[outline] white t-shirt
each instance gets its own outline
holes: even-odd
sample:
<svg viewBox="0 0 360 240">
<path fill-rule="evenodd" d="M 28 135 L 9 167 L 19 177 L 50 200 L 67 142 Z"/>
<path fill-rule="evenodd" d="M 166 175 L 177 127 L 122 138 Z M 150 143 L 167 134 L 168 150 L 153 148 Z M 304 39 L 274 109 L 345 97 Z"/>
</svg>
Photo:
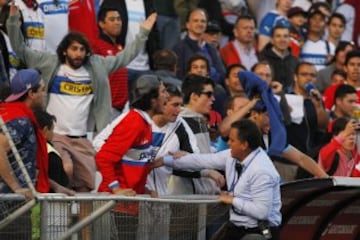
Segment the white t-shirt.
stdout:
<svg viewBox="0 0 360 240">
<path fill-rule="evenodd" d="M 49 91 L 49 102 L 46 110 L 51 114 L 56 116 L 56 120 L 54 132 L 64 135 L 79 136 L 84 136 L 87 132 L 87 123 L 90 110 L 90 105 L 93 98 L 93 88 L 89 74 L 84 67 L 75 70 L 63 64 L 60 67 L 59 71 L 52 82 Z"/>
<path fill-rule="evenodd" d="M 144 21 L 146 17 L 145 12 L 145 10 L 143 0 L 125 0 L 127 9 L 128 17 L 128 27 L 126 37 L 126 44 L 128 44 L 134 41 L 135 39 L 136 34 L 139 33 L 140 22 Z M 128 68 L 136 70 L 149 70 L 149 59 L 148 55 L 145 50 L 145 46 L 143 48 L 136 58 L 131 61 L 127 66 Z"/>
<path fill-rule="evenodd" d="M 18 7 L 21 12 L 23 19 L 23 27 L 25 31 L 25 37 L 27 45 L 28 46 L 32 49 L 41 51 L 45 51 L 46 49 L 45 39 L 44 16 L 41 10 L 38 8 L 35 10 L 31 9 L 33 8 L 28 8 L 22 0 L 15 0 L 15 5 L 18 6 Z"/>
<path fill-rule="evenodd" d="M 46 48 L 48 52 L 56 53 L 57 46 L 63 38 L 68 32 L 69 28 L 68 20 L 69 10 L 69 0 L 58 0 L 56 4 L 54 0 L 38 0 L 39 6 L 44 15 L 45 31 L 45 38 Z"/>
<path fill-rule="evenodd" d="M 335 51 L 334 46 L 334 45 L 329 44 L 329 52 L 328 54 L 326 43 L 324 40 L 319 40 L 315 42 L 310 40 L 307 40 L 304 44 L 301 51 L 300 56 L 301 60 L 312 63 L 315 65 L 317 72 L 327 66 L 327 56 Z"/>
</svg>

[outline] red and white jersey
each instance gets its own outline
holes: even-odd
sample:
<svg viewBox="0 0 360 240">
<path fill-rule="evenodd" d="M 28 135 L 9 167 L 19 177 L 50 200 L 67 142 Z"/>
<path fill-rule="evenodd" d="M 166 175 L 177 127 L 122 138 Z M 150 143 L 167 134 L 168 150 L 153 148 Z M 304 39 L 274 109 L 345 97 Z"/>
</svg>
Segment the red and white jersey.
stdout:
<svg viewBox="0 0 360 240">
<path fill-rule="evenodd" d="M 131 109 L 130 111 L 121 115 L 117 118 L 95 138 L 94 143 L 95 147 L 99 150 L 95 157 L 98 169 L 102 175 L 103 179 L 98 190 L 100 192 L 112 192 L 108 185 L 114 181 L 118 181 L 121 188 L 131 188 L 139 194 L 144 193 L 147 176 L 150 170 L 150 162 L 153 158 L 152 147 L 152 130 L 151 125 L 152 121 L 149 115 L 145 112 L 136 109 Z"/>
</svg>

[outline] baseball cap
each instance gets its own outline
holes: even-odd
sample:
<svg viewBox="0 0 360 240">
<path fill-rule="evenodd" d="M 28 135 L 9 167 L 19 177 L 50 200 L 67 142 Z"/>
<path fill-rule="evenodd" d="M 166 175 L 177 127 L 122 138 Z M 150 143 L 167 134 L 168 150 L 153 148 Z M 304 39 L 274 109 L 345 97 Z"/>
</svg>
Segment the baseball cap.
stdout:
<svg viewBox="0 0 360 240">
<path fill-rule="evenodd" d="M 208 33 L 216 33 L 221 32 L 221 29 L 217 21 L 213 20 L 209 20 L 211 21 L 208 21 L 207 26 L 205 32 Z"/>
<path fill-rule="evenodd" d="M 146 74 L 141 76 L 136 80 L 133 88 L 131 100 L 131 104 L 132 104 L 142 99 L 145 95 L 149 94 L 152 90 L 157 89 L 158 89 L 161 83 L 159 77 L 155 75 Z"/>
<path fill-rule="evenodd" d="M 296 6 L 297 7 L 293 7 L 288 11 L 287 16 L 289 18 L 293 17 L 293 16 L 301 14 L 302 15 L 305 17 L 307 16 L 307 14 L 305 10 L 303 10 L 303 8 Z"/>
<path fill-rule="evenodd" d="M 11 95 L 6 98 L 4 102 L 12 102 L 17 100 L 27 93 L 30 89 L 36 86 L 40 82 L 41 78 L 40 72 L 38 70 L 34 69 L 22 69 L 17 72 L 13 78 L 10 83 L 11 93 Z"/>
</svg>

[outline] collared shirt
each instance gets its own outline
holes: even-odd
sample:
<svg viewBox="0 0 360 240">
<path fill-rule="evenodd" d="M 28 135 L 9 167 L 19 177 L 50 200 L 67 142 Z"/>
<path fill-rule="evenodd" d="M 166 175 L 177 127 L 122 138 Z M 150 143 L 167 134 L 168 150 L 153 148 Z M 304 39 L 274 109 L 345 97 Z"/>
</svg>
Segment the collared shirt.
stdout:
<svg viewBox="0 0 360 240">
<path fill-rule="evenodd" d="M 185 169 L 200 170 L 205 168 L 212 169 L 225 170 L 226 179 L 228 190 L 230 190 L 233 184 L 233 193 L 234 197 L 230 214 L 230 221 L 237 226 L 252 227 L 257 227 L 258 220 L 268 220 L 271 226 L 279 226 L 281 223 L 281 215 L 280 210 L 281 206 L 280 185 L 280 177 L 272 162 L 264 150 L 259 147 L 250 153 L 243 161 L 243 169 L 240 178 L 235 169 L 236 160 L 231 156 L 231 150 L 227 150 L 212 154 L 190 154 L 174 161 L 166 158 L 165 165 L 173 167 L 177 169 Z"/>
<path fill-rule="evenodd" d="M 255 49 L 253 47 L 249 48 L 248 48 L 241 44 L 238 40 L 234 40 L 234 46 L 237 51 L 238 55 L 240 56 L 241 62 L 247 69 L 251 69 L 258 61 L 258 60 Z"/>
</svg>

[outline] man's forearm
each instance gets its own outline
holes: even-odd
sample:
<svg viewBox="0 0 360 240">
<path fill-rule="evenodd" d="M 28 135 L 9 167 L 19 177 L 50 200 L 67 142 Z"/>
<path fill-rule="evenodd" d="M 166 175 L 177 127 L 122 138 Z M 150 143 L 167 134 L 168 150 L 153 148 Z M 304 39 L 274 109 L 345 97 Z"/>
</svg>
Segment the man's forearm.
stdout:
<svg viewBox="0 0 360 240">
<path fill-rule="evenodd" d="M 0 148 L 0 175 L 1 177 L 14 193 L 17 189 L 21 188 L 16 178 L 13 174 L 13 171 L 8 160 L 7 156 L 5 151 L 1 151 L 4 149 L 2 148 Z"/>
</svg>

